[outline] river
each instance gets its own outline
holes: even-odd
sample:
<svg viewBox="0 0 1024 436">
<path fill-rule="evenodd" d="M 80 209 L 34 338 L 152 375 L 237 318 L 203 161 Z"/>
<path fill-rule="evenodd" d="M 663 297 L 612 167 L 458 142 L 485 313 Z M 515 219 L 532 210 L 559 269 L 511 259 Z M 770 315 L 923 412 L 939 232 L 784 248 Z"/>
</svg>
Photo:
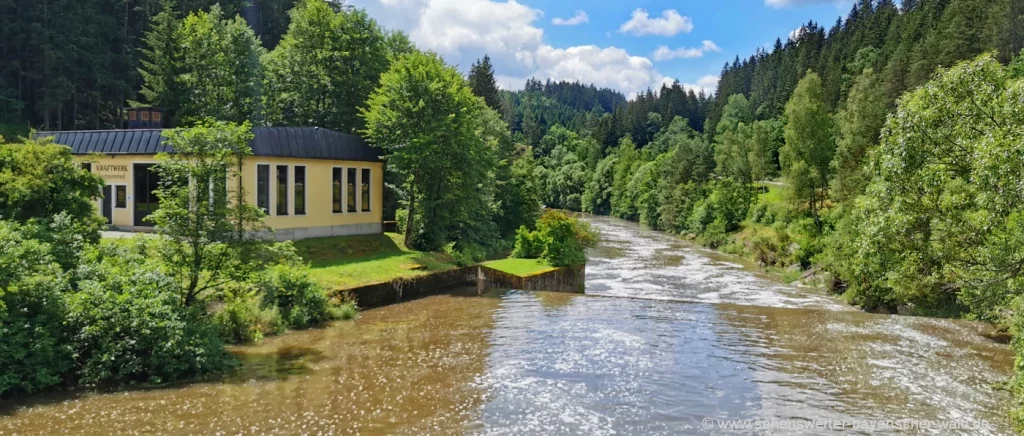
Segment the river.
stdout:
<svg viewBox="0 0 1024 436">
<path fill-rule="evenodd" d="M 221 381 L 105 393 L 67 392 L 34 397 L 0 407 L 0 434 L 213 434 L 331 434 L 717 434 L 731 431 L 706 427 L 707 420 L 753 420 L 780 425 L 811 422 L 867 425 L 876 420 L 927 420 L 974 425 L 956 430 L 919 427 L 892 432 L 915 434 L 1011 434 L 1008 394 L 992 387 L 1011 375 L 1013 358 L 1007 347 L 985 338 L 988 326 L 971 322 L 863 313 L 815 290 L 784 285 L 742 261 L 627 222 L 606 218 L 589 218 L 602 235 L 600 246 L 590 251 L 585 295 L 492 290 L 481 296 L 468 290 L 365 311 L 357 321 L 337 322 L 325 328 L 285 334 L 236 351 L 245 363 L 239 373 Z M 783 429 L 733 432 L 789 434 L 794 428 Z M 796 433 L 825 434 L 828 428 L 800 428 Z"/>
</svg>

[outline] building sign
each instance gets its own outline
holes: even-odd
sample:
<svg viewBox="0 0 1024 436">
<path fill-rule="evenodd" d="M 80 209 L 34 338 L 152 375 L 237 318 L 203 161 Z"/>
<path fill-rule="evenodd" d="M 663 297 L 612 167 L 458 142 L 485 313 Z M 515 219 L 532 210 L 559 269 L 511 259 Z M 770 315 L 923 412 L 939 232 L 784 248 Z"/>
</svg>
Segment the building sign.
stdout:
<svg viewBox="0 0 1024 436">
<path fill-rule="evenodd" d="M 94 171 L 105 180 L 115 180 L 128 181 L 128 165 L 94 165 Z"/>
</svg>

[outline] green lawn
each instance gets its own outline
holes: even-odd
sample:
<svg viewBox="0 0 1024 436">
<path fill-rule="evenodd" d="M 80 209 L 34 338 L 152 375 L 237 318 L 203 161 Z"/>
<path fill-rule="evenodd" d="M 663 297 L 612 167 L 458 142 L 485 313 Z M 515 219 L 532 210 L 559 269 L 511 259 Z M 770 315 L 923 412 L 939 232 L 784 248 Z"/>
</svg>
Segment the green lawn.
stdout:
<svg viewBox="0 0 1024 436">
<path fill-rule="evenodd" d="M 312 267 L 312 277 L 327 290 L 341 290 L 369 284 L 384 282 L 396 278 L 405 278 L 418 276 L 437 271 L 451 269 L 457 267 L 448 255 L 437 253 L 426 253 L 408 249 L 404 246 L 402 234 L 386 233 L 381 235 L 347 236 L 309 239 L 295 242 L 298 252 Z"/>
<path fill-rule="evenodd" d="M 520 276 L 526 276 L 557 269 L 538 259 L 530 259 L 509 258 L 482 263 L 486 266 L 501 271 Z"/>
</svg>

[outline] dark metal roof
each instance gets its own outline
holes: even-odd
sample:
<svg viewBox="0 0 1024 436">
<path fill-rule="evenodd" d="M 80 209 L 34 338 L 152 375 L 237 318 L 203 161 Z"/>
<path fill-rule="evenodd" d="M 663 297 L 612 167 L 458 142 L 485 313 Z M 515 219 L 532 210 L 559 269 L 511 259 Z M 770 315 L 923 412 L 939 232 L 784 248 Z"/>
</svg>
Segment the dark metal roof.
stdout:
<svg viewBox="0 0 1024 436">
<path fill-rule="evenodd" d="M 254 156 L 261 156 L 356 161 L 379 161 L 382 153 L 377 149 L 369 145 L 360 137 L 327 129 L 311 127 L 253 127 L 254 138 L 250 143 Z M 107 154 L 134 154 L 143 155 L 174 151 L 165 142 L 162 129 L 140 129 L 134 130 L 62 131 L 37 132 L 35 137 L 52 137 L 55 143 L 69 146 L 74 154 L 102 153 Z"/>
</svg>

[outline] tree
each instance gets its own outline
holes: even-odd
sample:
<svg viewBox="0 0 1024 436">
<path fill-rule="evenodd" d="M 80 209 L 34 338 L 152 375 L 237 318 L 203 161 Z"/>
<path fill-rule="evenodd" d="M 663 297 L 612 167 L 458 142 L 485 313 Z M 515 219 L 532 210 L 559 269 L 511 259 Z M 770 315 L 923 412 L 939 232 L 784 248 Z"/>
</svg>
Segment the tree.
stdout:
<svg viewBox="0 0 1024 436">
<path fill-rule="evenodd" d="M 474 94 L 482 98 L 490 108 L 496 111 L 501 111 L 501 101 L 496 81 L 494 75 L 494 71 L 489 56 L 485 55 L 481 60 L 477 60 L 471 67 L 468 77 L 469 85 Z"/>
<path fill-rule="evenodd" d="M 1020 188 L 1020 175 L 1024 167 L 1019 145 L 1024 143 L 1024 114 L 1017 103 L 1024 95 L 1024 81 L 1014 78 L 989 54 L 941 72 L 931 82 L 900 99 L 897 110 L 886 123 L 877 152 L 871 154 L 870 170 L 875 175 L 848 218 L 839 223 L 837 237 L 830 240 L 829 264 L 849 286 L 850 296 L 861 305 L 889 307 L 910 302 L 925 312 L 955 313 L 967 309 L 974 317 L 992 321 L 1010 315 L 1024 289 L 1024 193 Z"/>
<path fill-rule="evenodd" d="M 832 184 L 831 194 L 840 202 L 849 200 L 861 194 L 868 181 L 862 167 L 868 151 L 876 145 L 887 113 L 888 104 L 879 78 L 870 67 L 855 79 L 846 102 L 846 106 L 835 116 L 838 129 L 837 151 L 830 166 L 835 175 Z"/>
<path fill-rule="evenodd" d="M 253 136 L 249 123 L 208 122 L 193 128 L 165 131 L 166 142 L 175 152 L 161 154 L 156 169 L 161 178 L 161 184 L 156 192 L 161 207 L 147 218 L 161 235 L 158 253 L 170 274 L 182 284 L 181 302 L 186 306 L 193 305 L 204 292 L 234 280 L 242 280 L 259 265 L 252 257 L 262 241 L 261 233 L 265 230 L 262 211 L 248 202 L 242 184 L 242 159 L 252 154 L 249 144 Z"/>
<path fill-rule="evenodd" d="M 775 175 L 778 170 L 778 153 L 784 141 L 783 122 L 778 119 L 756 121 L 752 125 L 751 139 L 752 143 L 749 149 L 749 158 L 752 181 L 762 181 Z"/>
<path fill-rule="evenodd" d="M 390 45 L 386 45 L 385 36 L 376 22 L 360 9 L 344 9 L 336 12 L 326 0 L 304 0 L 290 13 L 292 20 L 287 33 L 277 47 L 265 57 L 266 79 L 266 104 L 268 120 L 271 124 L 324 127 L 344 132 L 356 132 L 363 128 L 363 121 L 358 115 L 381 75 L 388 67 L 389 49 L 402 50 L 406 48 L 397 35 Z"/>
<path fill-rule="evenodd" d="M 372 93 L 362 114 L 366 124 L 365 134 L 370 141 L 385 150 L 388 167 L 402 175 L 406 188 L 408 217 L 405 231 L 406 245 L 426 250 L 437 250 L 447 242 L 447 230 L 452 223 L 461 219 L 458 201 L 467 193 L 474 193 L 478 188 L 476 174 L 485 173 L 490 169 L 479 167 L 493 161 L 480 158 L 489 151 L 477 133 L 481 104 L 473 94 L 458 71 L 447 65 L 434 53 L 413 52 L 396 60 L 388 71 L 381 76 L 379 87 Z"/>
<path fill-rule="evenodd" d="M 819 210 L 823 204 L 830 175 L 830 166 L 835 150 L 835 145 L 832 135 L 833 121 L 823 98 L 823 91 L 820 77 L 811 71 L 800 81 L 785 109 L 785 114 L 788 121 L 784 130 L 785 144 L 780 151 L 780 160 L 785 175 L 792 186 L 797 200 L 806 202 L 818 228 L 821 228 Z"/>
<path fill-rule="evenodd" d="M 196 12 L 185 19 L 172 42 L 166 41 L 167 36 L 149 38 L 152 60 L 159 60 L 162 64 L 153 69 L 143 68 L 154 79 L 149 82 L 154 97 L 161 97 L 169 110 L 185 125 L 200 123 L 209 118 L 239 123 L 250 120 L 261 121 L 262 70 L 260 59 L 265 51 L 249 26 L 239 16 L 227 21 L 218 5 L 213 5 L 208 12 Z M 170 17 L 165 15 L 163 25 L 153 31 L 164 33 L 168 30 Z M 173 83 L 167 83 L 178 65 L 181 69 Z M 172 61 L 179 56 L 175 49 L 180 50 L 180 64 Z M 173 85 L 174 89 L 163 89 L 158 87 Z M 181 92 L 180 98 L 172 94 Z"/>
<path fill-rule="evenodd" d="M 83 227 L 88 238 L 95 242 L 99 237 L 98 231 L 103 220 L 97 216 L 94 200 L 99 197 L 103 182 L 100 178 L 83 169 L 74 159 L 69 148 L 62 145 L 53 144 L 51 137 L 37 140 L 28 140 L 23 143 L 0 144 L 0 218 L 24 223 L 33 220 L 51 221 L 56 215 L 65 214 L 79 226 Z"/>
<path fill-rule="evenodd" d="M 140 93 L 145 99 L 146 104 L 162 108 L 165 124 L 170 127 L 177 125 L 177 112 L 181 107 L 184 97 L 184 89 L 179 82 L 183 69 L 181 47 L 181 22 L 177 19 L 172 0 L 164 0 L 162 12 L 153 17 L 151 28 L 146 34 L 144 40 L 146 48 L 139 49 L 143 56 L 139 70 L 143 83 Z"/>
</svg>

